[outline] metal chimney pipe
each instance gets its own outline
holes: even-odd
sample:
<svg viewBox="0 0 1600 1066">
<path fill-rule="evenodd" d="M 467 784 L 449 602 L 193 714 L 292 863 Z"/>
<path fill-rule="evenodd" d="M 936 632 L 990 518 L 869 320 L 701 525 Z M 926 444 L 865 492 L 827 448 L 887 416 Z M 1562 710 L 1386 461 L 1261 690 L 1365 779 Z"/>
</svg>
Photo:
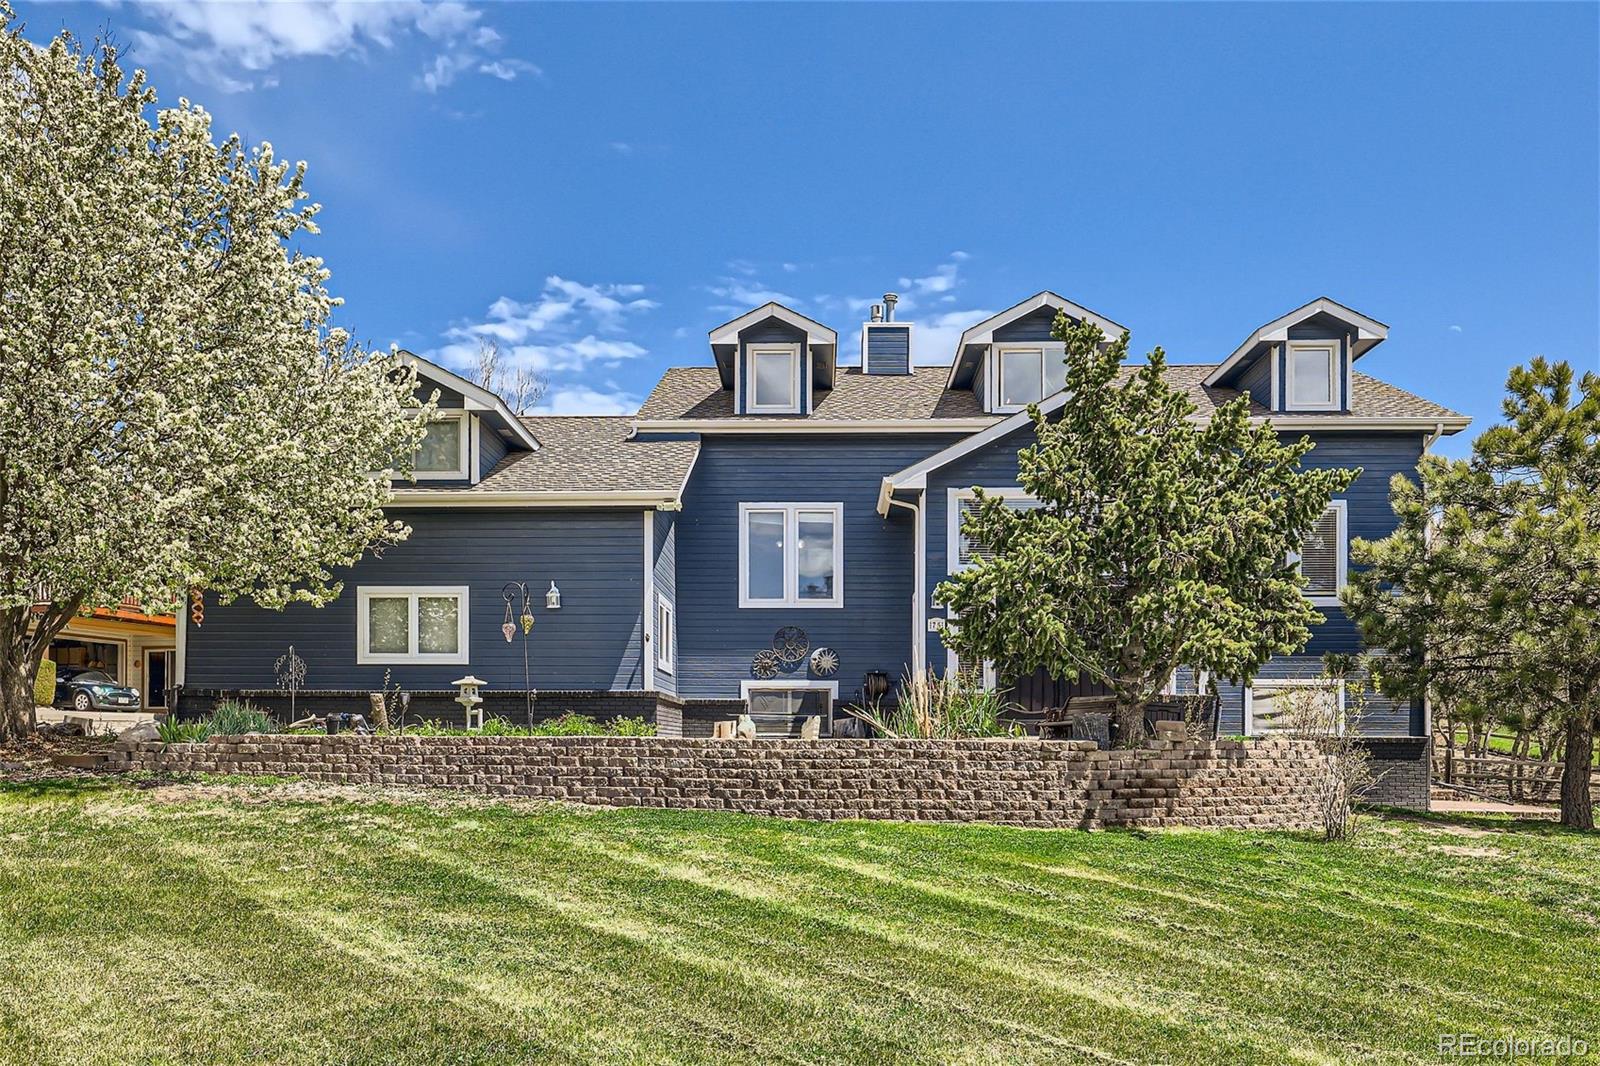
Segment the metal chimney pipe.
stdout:
<svg viewBox="0 0 1600 1066">
<path fill-rule="evenodd" d="M 885 310 L 885 314 L 884 321 L 892 322 L 894 319 L 895 308 L 899 298 L 897 293 L 889 292 L 884 294 L 883 299 Z"/>
<path fill-rule="evenodd" d="M 870 322 L 877 323 L 884 321 L 884 310 L 882 305 L 875 303 L 871 305 L 870 314 Z"/>
</svg>

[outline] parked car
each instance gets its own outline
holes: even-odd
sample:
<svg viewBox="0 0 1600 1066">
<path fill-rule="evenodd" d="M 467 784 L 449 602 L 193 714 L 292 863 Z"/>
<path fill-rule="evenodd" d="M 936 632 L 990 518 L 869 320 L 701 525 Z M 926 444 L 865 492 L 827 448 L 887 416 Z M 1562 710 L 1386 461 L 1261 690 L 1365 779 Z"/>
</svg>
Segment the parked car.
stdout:
<svg viewBox="0 0 1600 1066">
<path fill-rule="evenodd" d="M 141 709 L 142 702 L 136 689 L 121 684 L 101 670 L 64 668 L 57 677 L 54 702 L 56 706 L 68 707 L 81 712 L 96 710 L 119 711 L 136 711 Z"/>
</svg>

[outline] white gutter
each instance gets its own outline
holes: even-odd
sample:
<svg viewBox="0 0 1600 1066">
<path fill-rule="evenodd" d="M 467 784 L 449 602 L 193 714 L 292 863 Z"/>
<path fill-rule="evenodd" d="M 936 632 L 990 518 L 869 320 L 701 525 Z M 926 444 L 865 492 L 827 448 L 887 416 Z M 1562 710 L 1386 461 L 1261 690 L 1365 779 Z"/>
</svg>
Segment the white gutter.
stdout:
<svg viewBox="0 0 1600 1066">
<path fill-rule="evenodd" d="M 387 506 L 406 507 L 453 507 L 476 508 L 511 507 L 639 507 L 675 509 L 681 506 L 681 493 L 623 491 L 603 492 L 499 492 L 433 490 L 408 490 L 394 492 Z"/>
<path fill-rule="evenodd" d="M 865 420 L 798 418 L 779 416 L 768 416 L 763 418 L 749 417 L 726 419 L 674 419 L 640 420 L 633 425 L 636 433 L 718 433 L 741 434 L 807 433 L 969 433 L 987 428 L 1002 420 L 1000 416 L 957 419 L 885 419 Z"/>
<path fill-rule="evenodd" d="M 914 584 L 912 610 L 912 668 L 916 677 L 921 678 L 925 674 L 926 644 L 925 596 L 925 517 L 922 505 L 891 499 L 888 503 L 912 511 L 914 524 Z"/>
</svg>

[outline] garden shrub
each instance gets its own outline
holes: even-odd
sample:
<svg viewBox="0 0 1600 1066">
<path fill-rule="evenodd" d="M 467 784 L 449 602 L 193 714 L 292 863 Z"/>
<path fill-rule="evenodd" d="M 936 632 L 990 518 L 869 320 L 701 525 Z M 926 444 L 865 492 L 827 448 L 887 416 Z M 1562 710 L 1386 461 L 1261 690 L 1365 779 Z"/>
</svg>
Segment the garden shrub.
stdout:
<svg viewBox="0 0 1600 1066">
<path fill-rule="evenodd" d="M 44 658 L 40 662 L 34 685 L 34 700 L 36 705 L 43 706 L 50 706 L 54 703 L 57 672 L 56 664 L 52 659 Z"/>
<path fill-rule="evenodd" d="M 246 701 L 227 699 L 218 703 L 206 723 L 209 735 L 235 735 L 249 733 L 272 733 L 277 731 L 276 723 L 264 710 Z"/>
<path fill-rule="evenodd" d="M 156 723 L 158 738 L 164 743 L 187 743 L 204 741 L 209 736 L 210 728 L 206 720 L 179 722 L 174 715 L 169 714 Z"/>
<path fill-rule="evenodd" d="M 896 738 L 949 739 L 1021 736 L 1024 732 L 1020 724 L 1002 719 L 1003 715 L 1014 710 L 1015 706 L 994 690 L 985 688 L 959 672 L 940 677 L 930 671 L 921 676 L 906 675 L 899 686 L 897 702 L 886 706 L 876 703 L 863 707 L 849 706 L 846 711 L 884 736 Z"/>
</svg>

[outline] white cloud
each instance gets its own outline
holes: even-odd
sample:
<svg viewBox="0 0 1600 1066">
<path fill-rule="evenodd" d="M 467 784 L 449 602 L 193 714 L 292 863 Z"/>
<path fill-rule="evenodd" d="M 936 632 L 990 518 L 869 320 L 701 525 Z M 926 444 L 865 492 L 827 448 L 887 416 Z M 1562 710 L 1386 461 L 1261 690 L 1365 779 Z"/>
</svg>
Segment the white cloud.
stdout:
<svg viewBox="0 0 1600 1066">
<path fill-rule="evenodd" d="M 711 305 L 709 309 L 716 312 L 732 314 L 740 314 L 768 302 L 776 302 L 793 308 L 803 302 L 791 295 L 766 286 L 758 280 L 743 280 L 731 277 L 723 277 L 716 285 L 708 286 L 707 291 L 719 299 L 718 303 Z"/>
<path fill-rule="evenodd" d="M 995 313 L 987 308 L 945 312 L 917 321 L 913 333 L 913 361 L 920 365 L 948 365 L 953 359 L 956 344 L 962 332 Z"/>
<path fill-rule="evenodd" d="M 623 320 L 627 315 L 655 308 L 659 304 L 642 296 L 644 286 L 636 284 L 606 284 L 590 285 L 550 274 L 538 299 L 524 302 L 503 295 L 489 306 L 484 320 L 453 327 L 446 335 L 457 340 L 475 342 L 477 337 L 492 337 L 506 344 L 522 344 L 558 328 L 576 330 L 586 322 L 602 332 L 613 332 L 621 328 Z"/>
<path fill-rule="evenodd" d="M 530 413 L 537 415 L 619 415 L 636 413 L 640 405 L 640 398 L 623 390 L 602 391 L 586 386 L 579 385 L 553 389 Z"/>
<path fill-rule="evenodd" d="M 1457 324 L 1453 324 L 1448 327 L 1451 332 L 1459 333 L 1463 332 L 1463 327 Z"/>
<path fill-rule="evenodd" d="M 285 61 L 313 57 L 365 58 L 374 50 L 392 51 L 403 39 L 414 39 L 439 50 L 413 81 L 418 88 L 435 93 L 469 71 L 508 80 L 524 74 L 538 74 L 538 68 L 524 60 L 499 55 L 504 38 L 482 22 L 482 10 L 457 0 L 429 4 L 418 0 L 331 0 L 319 3 L 277 2 L 273 0 L 235 0 L 225 3 L 191 0 L 129 0 L 150 15 L 152 25 L 129 30 L 133 61 L 140 63 L 153 59 L 171 62 L 224 91 L 235 92 L 278 84 L 275 68 Z"/>
</svg>

